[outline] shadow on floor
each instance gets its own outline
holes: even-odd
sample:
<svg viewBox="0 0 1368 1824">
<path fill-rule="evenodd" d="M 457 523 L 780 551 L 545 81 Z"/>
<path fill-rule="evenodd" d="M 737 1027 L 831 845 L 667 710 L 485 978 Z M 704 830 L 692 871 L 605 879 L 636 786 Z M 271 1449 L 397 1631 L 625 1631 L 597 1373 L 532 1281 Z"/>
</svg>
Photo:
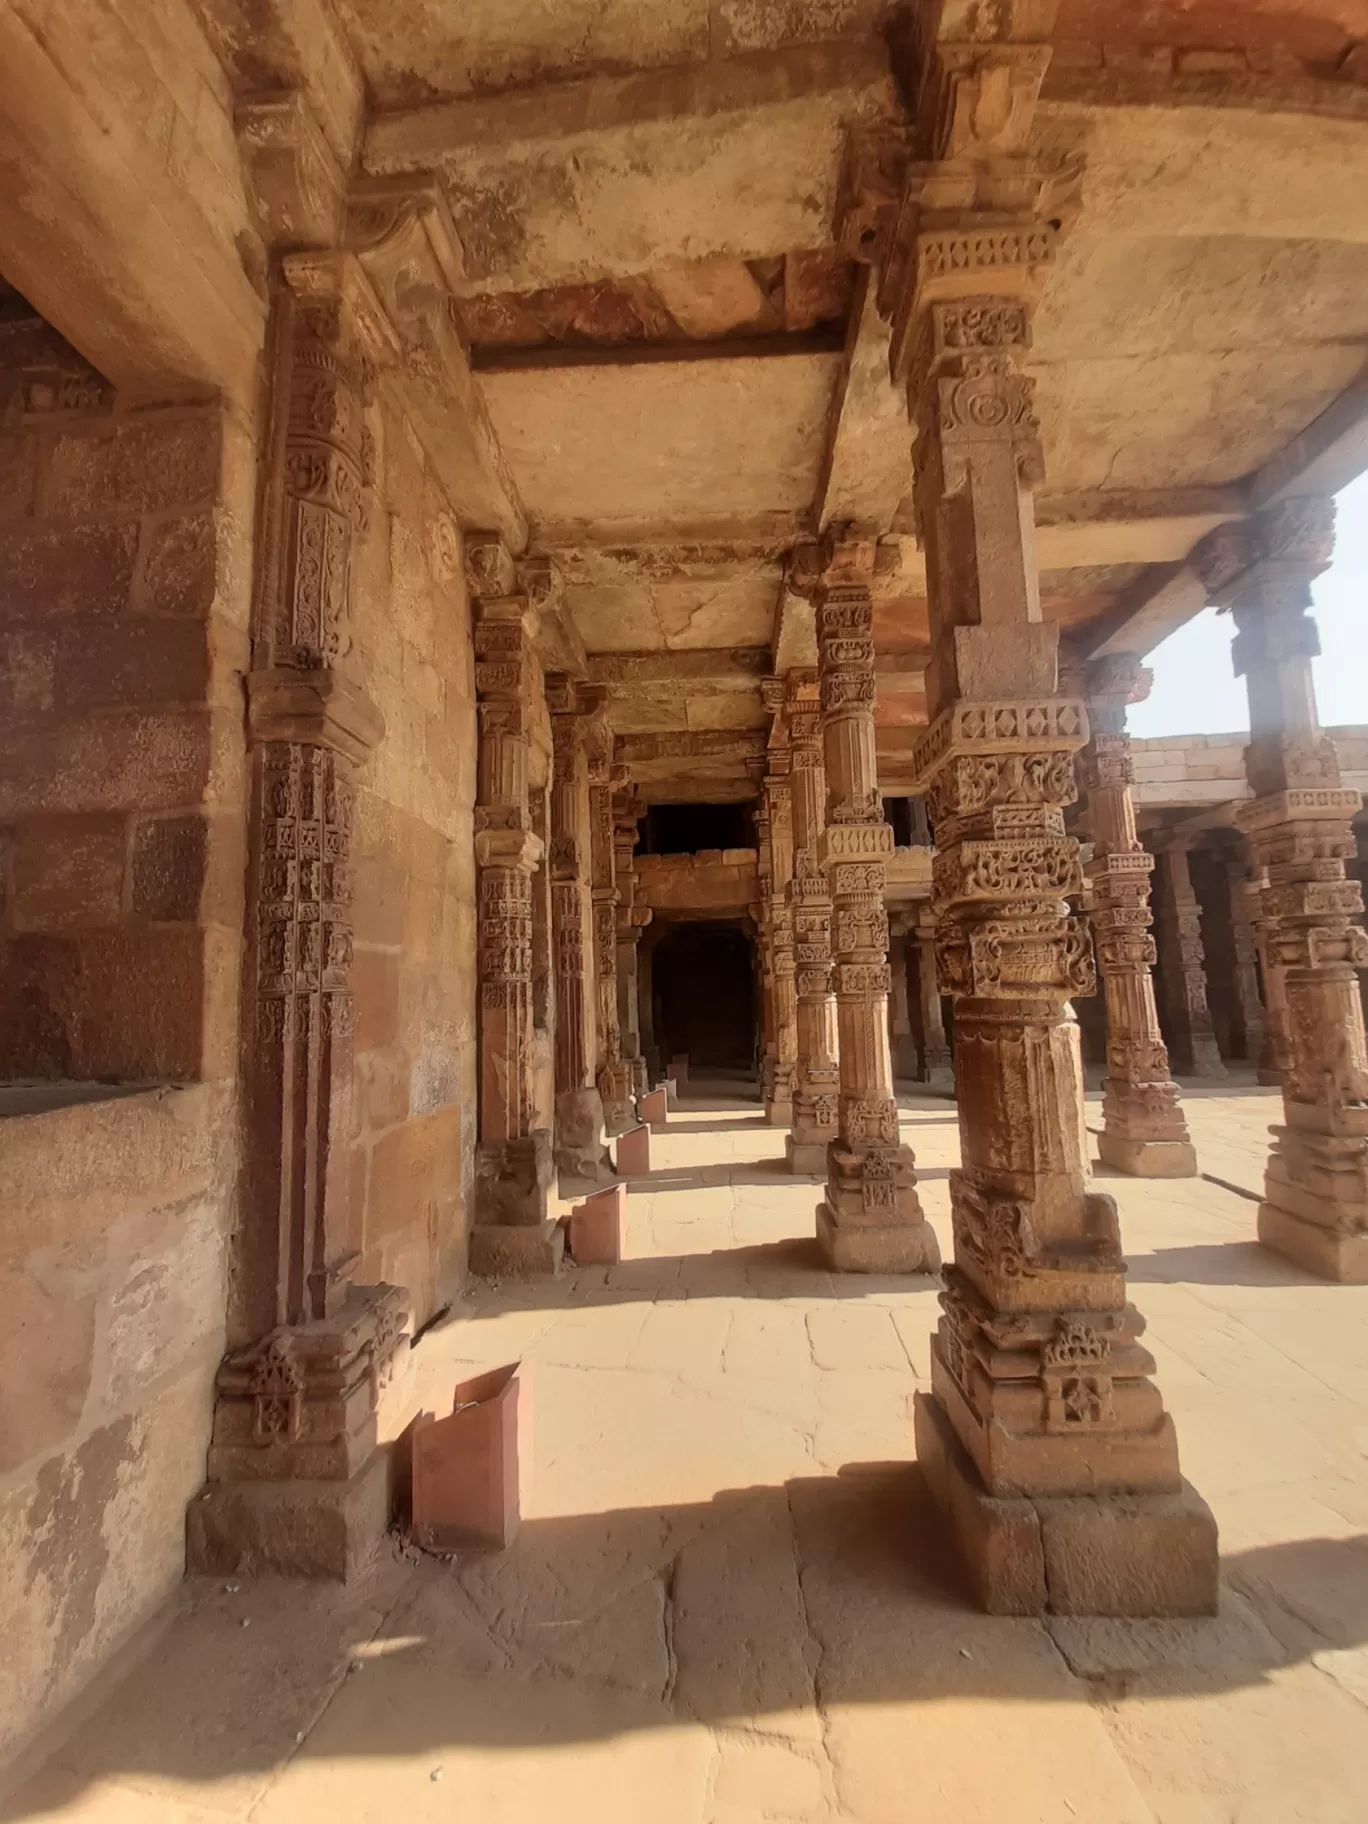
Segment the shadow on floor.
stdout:
<svg viewBox="0 0 1368 1824">
<path fill-rule="evenodd" d="M 1255 1241 L 1233 1241 L 1221 1243 L 1205 1243 L 1158 1249 L 1128 1258 L 1128 1275 L 1131 1282 L 1256 1286 L 1279 1288 L 1329 1285 L 1333 1282 L 1308 1273 Z"/>
<path fill-rule="evenodd" d="M 663 1167 L 627 1180 L 628 1191 L 644 1195 L 670 1191 L 731 1186 L 805 1184 L 820 1186 L 825 1180 L 827 1172 L 794 1173 L 784 1157 L 772 1159 Z M 948 1178 L 953 1167 L 919 1166 L 915 1168 L 919 1182 Z"/>
<path fill-rule="evenodd" d="M 655 1255 L 625 1260 L 617 1265 L 573 1267 L 555 1279 L 485 1282 L 474 1279 L 446 1316 L 426 1328 L 424 1336 L 450 1332 L 452 1326 L 514 1311 L 565 1311 L 592 1305 L 648 1301 L 661 1303 L 702 1297 L 852 1299 L 871 1294 L 937 1292 L 940 1276 L 831 1274 L 813 1237 L 788 1237 L 774 1242 L 729 1246 L 687 1254 Z"/>
<path fill-rule="evenodd" d="M 465 1747 L 517 1749 L 619 1738 L 637 1730 L 774 1717 L 782 1732 L 796 1713 L 867 1704 L 938 1706 L 957 1699 L 1039 1702 L 1170 1698 L 1261 1685 L 1282 1666 L 1368 1641 L 1368 1539 L 1310 1539 L 1239 1553 L 1226 1560 L 1222 1613 L 1210 1621 L 1134 1623 L 988 1618 L 972 1608 L 916 1465 L 861 1464 L 828 1476 L 721 1492 L 709 1501 L 529 1520 L 506 1553 L 438 1561 L 390 1549 L 352 1589 L 202 1579 L 187 1587 L 187 1611 L 37 1779 L 0 1809 L 5 1820 L 29 1819 L 72 1799 L 93 1780 L 217 1782 L 210 1805 L 244 1816 L 263 1781 L 295 1756 L 348 1760 L 440 1757 Z M 934 1711 L 906 1714 L 900 1727 L 933 1727 Z"/>
</svg>

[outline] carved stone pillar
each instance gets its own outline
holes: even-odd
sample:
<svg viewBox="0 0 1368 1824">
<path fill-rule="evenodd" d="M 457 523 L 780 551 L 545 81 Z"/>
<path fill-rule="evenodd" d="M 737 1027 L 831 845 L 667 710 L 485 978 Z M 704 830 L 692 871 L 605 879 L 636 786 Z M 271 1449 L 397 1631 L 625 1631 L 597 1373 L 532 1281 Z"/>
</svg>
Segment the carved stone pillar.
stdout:
<svg viewBox="0 0 1368 1824">
<path fill-rule="evenodd" d="M 612 766 L 612 732 L 601 714 L 591 723 L 588 753 L 590 807 L 591 875 L 593 910 L 594 969 L 597 986 L 597 1020 L 596 1079 L 603 1106 L 606 1132 L 615 1137 L 634 1124 L 632 1072 L 622 1055 L 617 968 L 617 922 L 619 895 L 617 887 L 613 799 L 614 787 L 627 784 L 626 769 Z"/>
<path fill-rule="evenodd" d="M 839 1270 L 889 1272 L 936 1271 L 939 1249 L 916 1194 L 913 1154 L 900 1140 L 888 1039 L 889 932 L 884 900 L 887 861 L 894 843 L 878 794 L 874 718 L 875 679 L 870 582 L 878 555 L 876 546 L 830 534 L 819 546 L 800 549 L 791 566 L 791 582 L 815 600 L 820 672 L 820 697 L 826 788 L 826 820 L 818 851 L 831 896 L 839 1059 L 838 1135 L 827 1147 L 827 1194 L 817 1213 L 817 1235 L 828 1264 Z"/>
<path fill-rule="evenodd" d="M 1058 694 L 1058 629 L 1042 620 L 1034 541 L 1034 491 L 1044 472 L 1026 357 L 1033 311 L 1068 214 L 1075 164 L 1035 163 L 1030 129 L 1049 46 L 1010 39 L 1022 8 L 1008 0 L 980 19 L 973 42 L 926 41 L 916 162 L 908 166 L 879 295 L 893 320 L 891 358 L 917 427 L 913 472 L 930 602 L 929 727 L 915 749 L 916 790 L 928 792 L 937 848 L 933 874 L 941 984 L 952 995 L 961 1164 L 950 1180 L 954 1247 L 932 1350 L 932 1391 L 916 1401 L 918 1463 L 956 1533 L 982 1602 L 994 1612 L 1144 1614 L 1210 1612 L 1217 1601 L 1215 1521 L 1180 1476 L 1175 1432 L 1154 1383 L 1140 1316 L 1127 1301 L 1116 1203 L 1088 1186 L 1081 1149 L 1082 1087 L 1068 1001 L 1095 986 L 1089 934 L 1065 904 L 1082 886 L 1077 844 L 1065 834 L 1063 807 L 1075 797 L 1073 758 L 1089 738 L 1084 704 Z M 949 34 L 966 16 L 949 7 L 936 17 Z"/>
<path fill-rule="evenodd" d="M 622 1056 L 631 1073 L 634 1095 L 639 1098 L 647 1092 L 647 1069 L 642 1047 L 640 1004 L 639 946 L 642 932 L 651 922 L 651 908 L 636 905 L 636 874 L 633 861 L 638 835 L 638 823 L 645 810 L 643 801 L 633 794 L 626 780 L 616 789 L 613 801 L 615 868 L 618 896 L 616 936 L 617 944 L 617 974 Z"/>
<path fill-rule="evenodd" d="M 937 1088 L 953 1087 L 953 1070 L 951 1050 L 946 1031 L 936 959 L 935 914 L 928 905 L 920 915 L 915 930 L 917 965 L 916 971 L 920 1021 L 919 1080 Z"/>
<path fill-rule="evenodd" d="M 534 1126 L 532 965 L 533 927 L 533 877 L 544 848 L 532 825 L 528 780 L 529 733 L 542 673 L 533 646 L 535 619 L 508 552 L 494 534 L 466 537 L 467 570 L 474 604 L 475 675 L 480 734 L 474 840 L 478 872 L 479 1068 L 479 1129 L 470 1268 L 479 1274 L 526 1275 L 558 1271 L 563 1249 L 562 1234 L 547 1212 L 552 1167 L 550 1132 Z"/>
<path fill-rule="evenodd" d="M 1083 678 L 1091 735 L 1079 768 L 1087 803 L 1092 852 L 1085 871 L 1091 890 L 1092 919 L 1106 1008 L 1108 1073 L 1103 1086 L 1103 1127 L 1099 1140 L 1099 1158 L 1115 1169 L 1147 1178 L 1196 1176 L 1197 1165 L 1159 1025 L 1151 968 L 1157 953 L 1150 933 L 1149 878 L 1154 862 L 1138 839 L 1131 790 L 1133 770 L 1125 707 L 1147 696 L 1153 675 L 1129 654 L 1094 660 Z"/>
<path fill-rule="evenodd" d="M 1200 933 L 1200 907 L 1191 883 L 1188 858 L 1193 838 L 1179 833 L 1169 838 L 1162 852 L 1160 921 L 1170 965 L 1166 973 L 1166 1000 L 1178 1071 L 1198 1077 L 1223 1078 L 1227 1073 L 1219 1049 L 1208 1004 L 1204 949 Z"/>
<path fill-rule="evenodd" d="M 1368 1282 L 1368 1051 L 1356 971 L 1368 966 L 1368 940 L 1357 920 L 1363 909 L 1361 887 L 1346 875 L 1345 862 L 1356 854 L 1351 821 L 1362 805 L 1358 792 L 1342 788 L 1336 748 L 1319 726 L 1311 664 L 1320 647 L 1310 614 L 1310 582 L 1331 560 L 1335 511 L 1330 500 L 1290 498 L 1268 507 L 1221 547 L 1228 574 L 1202 573 L 1215 600 L 1233 608 L 1237 629 L 1233 650 L 1236 672 L 1247 679 L 1251 736 L 1245 766 L 1253 797 L 1235 812 L 1260 875 L 1259 920 L 1266 957 L 1281 972 L 1286 1003 L 1288 1056 L 1283 1092 L 1284 1125 L 1275 1128 L 1258 1220 L 1260 1239 L 1309 1270 L 1338 1281 Z"/>
<path fill-rule="evenodd" d="M 379 1440 L 379 1401 L 407 1341 L 408 1297 L 399 1286 L 352 1284 L 361 1242 L 352 1205 L 352 831 L 356 774 L 384 732 L 379 712 L 348 671 L 352 576 L 373 480 L 367 409 L 377 363 L 392 354 L 387 323 L 362 271 L 347 255 L 287 255 L 273 299 L 271 388 L 252 670 L 248 679 L 251 782 L 249 891 L 242 1050 L 246 1166 L 243 1231 L 229 1319 L 234 1346 L 219 1370 L 206 1491 L 189 1509 L 189 1559 L 197 1569 L 346 1576 L 384 1532 L 388 1516 L 388 1471 Z"/>
<path fill-rule="evenodd" d="M 1238 1014 L 1244 1036 L 1245 1056 L 1250 1063 L 1257 1065 L 1263 1053 L 1265 1020 L 1259 980 L 1258 945 L 1256 936 L 1257 890 L 1249 877 L 1247 865 L 1242 857 L 1230 856 L 1225 865 L 1231 913 L 1235 984 Z"/>
<path fill-rule="evenodd" d="M 562 1179 L 598 1181 L 611 1172 L 604 1143 L 604 1109 L 595 1078 L 597 985 L 592 928 L 590 806 L 586 741 L 588 719 L 601 705 L 601 699 L 563 674 L 552 674 L 546 684 L 552 732 L 551 831 L 551 878 L 556 997 L 555 1070 L 556 1104 L 554 1159 Z"/>
<path fill-rule="evenodd" d="M 786 1127 L 791 1124 L 794 1081 L 798 1047 L 793 922 L 789 894 L 794 865 L 791 757 L 783 714 L 784 686 L 779 678 L 764 681 L 765 703 L 773 718 L 769 750 L 765 758 L 761 792 L 770 862 L 765 912 L 771 982 L 770 1027 L 762 1087 L 768 1125 Z"/>
<path fill-rule="evenodd" d="M 905 914 L 891 918 L 889 960 L 890 971 L 889 1036 L 894 1080 L 916 1080 L 919 1067 L 918 1052 L 912 1028 L 909 988 L 908 923 Z"/>
<path fill-rule="evenodd" d="M 793 671 L 786 682 L 785 716 L 790 739 L 792 824 L 794 857 L 788 900 L 793 934 L 796 1002 L 795 1015 L 796 1054 L 793 1078 L 792 1125 L 785 1147 L 791 1171 L 814 1174 L 826 1169 L 826 1149 L 838 1132 L 838 1077 L 834 1051 L 830 930 L 831 908 L 826 875 L 819 853 L 826 801 L 816 674 Z"/>
</svg>

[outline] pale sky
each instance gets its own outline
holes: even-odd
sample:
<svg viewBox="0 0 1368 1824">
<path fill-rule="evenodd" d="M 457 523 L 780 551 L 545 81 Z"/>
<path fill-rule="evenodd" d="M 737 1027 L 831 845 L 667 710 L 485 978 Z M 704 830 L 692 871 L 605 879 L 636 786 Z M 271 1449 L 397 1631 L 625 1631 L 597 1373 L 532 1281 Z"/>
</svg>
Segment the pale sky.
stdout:
<svg viewBox="0 0 1368 1824">
<path fill-rule="evenodd" d="M 1368 724 L 1368 477 L 1365 473 L 1338 496 L 1336 551 L 1332 565 L 1312 587 L 1323 655 L 1313 663 L 1321 725 Z M 1232 616 L 1208 609 L 1163 641 L 1145 660 L 1155 673 L 1151 698 L 1128 711 L 1128 729 L 1135 736 L 1241 732 L 1249 728 L 1244 682 L 1233 675 L 1229 646 L 1234 630 Z"/>
</svg>

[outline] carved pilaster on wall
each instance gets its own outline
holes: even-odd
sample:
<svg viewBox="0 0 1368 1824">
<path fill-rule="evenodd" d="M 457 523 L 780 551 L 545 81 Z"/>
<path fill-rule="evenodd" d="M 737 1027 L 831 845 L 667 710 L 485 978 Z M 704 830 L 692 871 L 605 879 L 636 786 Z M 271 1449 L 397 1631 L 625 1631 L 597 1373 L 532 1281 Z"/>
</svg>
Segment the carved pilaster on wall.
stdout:
<svg viewBox="0 0 1368 1824">
<path fill-rule="evenodd" d="M 927 794 L 937 848 L 932 874 L 941 987 L 952 997 L 961 1164 L 950 1180 L 954 1249 L 932 1352 L 932 1393 L 916 1399 L 918 1463 L 958 1538 L 981 1602 L 999 1612 L 1207 1613 L 1217 1600 L 1215 1522 L 1179 1474 L 1177 1443 L 1140 1340 L 1144 1322 L 1127 1302 L 1116 1204 L 1086 1184 L 1079 1049 L 1067 1002 L 1094 986 L 1091 937 L 1065 903 L 1083 889 L 1077 844 L 1065 833 L 1064 807 L 1074 799 L 1073 758 L 1089 741 L 1084 705 L 1058 688 L 1058 630 L 1042 617 L 1032 520 L 1044 462 L 1027 359 L 1034 310 L 1075 204 L 1081 161 L 1035 136 L 1035 102 L 1049 53 L 1040 8 L 1011 0 L 968 17 L 964 8 L 919 9 L 912 154 L 879 276 L 878 303 L 891 324 L 891 365 L 915 423 L 914 497 L 926 558 L 932 649 L 927 679 L 930 725 L 914 751 L 915 792 Z"/>
<path fill-rule="evenodd" d="M 1100 1158 L 1111 1167 L 1140 1176 L 1195 1176 L 1197 1165 L 1159 1025 L 1152 971 L 1157 956 L 1150 928 L 1149 881 L 1154 862 L 1138 839 L 1132 798 L 1133 768 L 1125 708 L 1147 697 L 1153 675 L 1132 655 L 1112 655 L 1095 660 L 1078 681 L 1087 701 L 1091 738 L 1081 757 L 1078 774 L 1087 799 L 1091 852 L 1085 871 L 1090 890 L 1091 916 L 1106 1008 L 1108 1073 L 1104 1085 Z"/>
<path fill-rule="evenodd" d="M 893 849 L 893 832 L 884 819 L 878 788 L 874 717 L 875 687 L 871 579 L 892 557 L 868 541 L 853 540 L 837 529 L 815 547 L 799 547 L 790 566 L 791 585 L 814 600 L 819 658 L 819 696 L 826 790 L 826 820 L 818 848 L 832 904 L 831 930 L 838 1029 L 838 1133 L 828 1149 L 826 1198 L 817 1213 L 817 1235 L 829 1264 L 841 1270 L 889 1272 L 936 1271 L 940 1252 L 916 1193 L 913 1154 L 900 1140 L 888 1034 L 889 928 L 884 903 L 887 860 Z"/>
<path fill-rule="evenodd" d="M 408 1294 L 400 1286 L 353 1284 L 361 1243 L 352 1202 L 352 847 L 357 770 L 384 733 L 380 715 L 350 670 L 353 572 L 374 482 L 374 446 L 368 421 L 379 365 L 393 353 L 389 328 L 360 270 L 343 254 L 287 256 L 276 275 L 270 337 L 270 425 L 261 486 L 261 549 L 248 694 L 251 783 L 242 1070 L 245 1141 L 244 1212 L 231 1327 L 241 1340 L 219 1369 L 207 1491 L 191 1508 L 189 1558 L 203 1570 L 250 1568 L 346 1576 L 386 1525 L 388 1484 L 378 1429 L 379 1398 L 407 1351 Z"/>
<path fill-rule="evenodd" d="M 1195 560 L 1212 600 L 1233 610 L 1237 631 L 1232 651 L 1237 674 L 1245 676 L 1251 714 L 1245 769 L 1254 797 L 1238 806 L 1235 819 L 1247 839 L 1257 880 L 1258 930 L 1269 984 L 1276 983 L 1285 1007 L 1284 1125 L 1275 1128 L 1258 1221 L 1260 1239 L 1312 1271 L 1339 1281 L 1368 1282 L 1368 1048 L 1356 972 L 1368 966 L 1361 888 L 1344 866 L 1356 854 L 1352 820 L 1361 807 L 1360 795 L 1342 786 L 1335 746 L 1319 726 L 1311 664 L 1320 646 L 1311 613 L 1311 582 L 1331 561 L 1335 505 L 1321 498 L 1288 498 L 1275 503 L 1241 526 L 1237 537 L 1199 547 Z"/>
<path fill-rule="evenodd" d="M 556 1272 L 564 1250 L 560 1229 L 548 1219 L 551 1134 L 534 1126 L 533 1041 L 533 876 L 543 855 L 543 841 L 533 829 L 529 785 L 529 741 L 542 679 L 535 649 L 535 615 L 519 584 L 512 555 L 497 535 L 480 533 L 465 538 L 466 574 L 474 608 L 475 679 L 479 732 L 474 850 L 478 873 L 479 1069 L 479 1145 L 477 1150 L 475 1218 L 471 1233 L 471 1267 L 476 1272 L 521 1275 Z"/>
</svg>

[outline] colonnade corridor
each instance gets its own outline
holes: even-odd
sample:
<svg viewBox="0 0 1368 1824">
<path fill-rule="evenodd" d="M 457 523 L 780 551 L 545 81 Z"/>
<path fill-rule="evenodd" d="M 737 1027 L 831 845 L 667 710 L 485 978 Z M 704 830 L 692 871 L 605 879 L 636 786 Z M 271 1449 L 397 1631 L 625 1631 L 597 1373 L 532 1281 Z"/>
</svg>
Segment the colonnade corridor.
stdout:
<svg viewBox="0 0 1368 1824">
<path fill-rule="evenodd" d="M 192 1577 L 177 1614 L 2 1815 L 113 1824 L 390 1824 L 651 1820 L 651 1824 L 745 1824 L 764 1818 L 863 1824 L 1061 1824 L 1069 1818 L 1123 1824 L 1361 1824 L 1368 1763 L 1368 1397 L 1359 1365 L 1368 1289 L 1317 1281 L 1254 1242 L 1255 1201 L 1278 1094 L 1241 1080 L 1185 1090 L 1188 1119 L 1208 1177 L 1163 1182 L 1098 1173 L 1118 1202 L 1132 1281 L 1190 1473 L 1217 1513 L 1223 1554 L 1220 1616 L 1183 1622 L 992 1618 L 971 1603 L 914 1463 L 909 1396 L 926 1382 L 937 1287 L 924 1275 L 889 1280 L 824 1271 L 811 1232 L 820 1183 L 786 1170 L 783 1131 L 765 1125 L 756 1086 L 739 1075 L 689 1083 L 653 1144 L 651 1173 L 629 1185 L 623 1262 L 533 1283 L 478 1281 L 415 1350 L 422 1404 L 441 1411 L 470 1371 L 520 1359 L 525 1377 L 522 1531 L 506 1552 L 435 1559 L 391 1539 L 353 1587 Z M 949 1255 L 948 1174 L 958 1154 L 954 1103 L 938 1096 L 900 1095 L 902 1138 L 914 1147 L 924 1208 Z"/>
</svg>

